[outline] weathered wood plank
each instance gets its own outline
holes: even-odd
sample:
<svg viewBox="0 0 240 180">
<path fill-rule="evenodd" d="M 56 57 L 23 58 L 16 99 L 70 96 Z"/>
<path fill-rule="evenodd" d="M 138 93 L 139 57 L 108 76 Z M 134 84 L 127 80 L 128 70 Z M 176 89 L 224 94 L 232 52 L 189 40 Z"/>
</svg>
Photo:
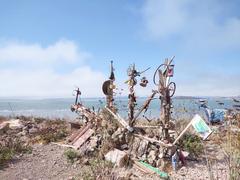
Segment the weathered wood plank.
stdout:
<svg viewBox="0 0 240 180">
<path fill-rule="evenodd" d="M 134 134 L 134 136 L 144 139 L 150 142 L 154 142 L 166 147 L 172 147 L 173 145 L 174 144 L 169 144 L 171 143 L 167 144 L 162 141 L 151 138 L 137 134 Z"/>
<path fill-rule="evenodd" d="M 92 127 L 92 125 L 93 124 L 89 123 L 81 129 L 82 130 L 78 132 L 76 137 L 73 139 L 72 144 L 74 144 L 86 131 Z"/>
<path fill-rule="evenodd" d="M 126 121 L 122 118 L 121 118 L 119 114 L 116 113 L 116 114 L 112 112 L 109 108 L 106 107 L 106 108 L 114 117 L 123 127 L 127 129 L 131 132 L 133 131 L 133 128 L 128 125 Z"/>
<path fill-rule="evenodd" d="M 73 145 L 75 149 L 79 149 L 94 133 L 94 130 L 90 129 L 88 129 L 74 144 Z"/>
</svg>

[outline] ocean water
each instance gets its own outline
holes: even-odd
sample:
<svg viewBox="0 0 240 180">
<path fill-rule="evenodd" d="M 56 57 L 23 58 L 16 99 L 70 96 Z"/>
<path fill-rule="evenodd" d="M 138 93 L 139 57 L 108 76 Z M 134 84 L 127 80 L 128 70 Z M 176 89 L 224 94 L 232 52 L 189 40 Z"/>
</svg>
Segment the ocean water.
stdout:
<svg viewBox="0 0 240 180">
<path fill-rule="evenodd" d="M 17 115 L 34 116 L 53 118 L 59 118 L 74 119 L 78 116 L 73 112 L 71 112 L 70 107 L 74 102 L 74 98 L 66 98 L 44 99 L 0 99 L 0 116 L 15 116 Z M 186 118 L 190 119 L 197 113 L 204 117 L 204 112 L 199 106 L 199 98 L 180 98 L 176 97 L 178 98 L 173 98 L 173 104 L 172 115 L 173 119 L 177 119 Z M 234 101 L 230 98 L 205 98 L 208 102 L 208 106 L 213 109 L 228 109 L 233 107 Z M 87 107 L 93 109 L 97 111 L 105 106 L 105 98 L 85 98 L 80 101 Z M 160 99 L 154 99 L 150 104 L 149 108 L 145 115 L 148 119 L 158 118 L 160 113 Z M 128 98 L 116 98 L 115 103 L 119 110 L 120 115 L 125 118 L 127 117 L 127 110 Z M 142 106 L 144 102 L 147 98 L 138 98 L 137 103 L 136 111 Z M 224 105 L 220 105 L 219 102 L 225 103 Z M 138 117 L 142 117 L 143 114 Z"/>
</svg>

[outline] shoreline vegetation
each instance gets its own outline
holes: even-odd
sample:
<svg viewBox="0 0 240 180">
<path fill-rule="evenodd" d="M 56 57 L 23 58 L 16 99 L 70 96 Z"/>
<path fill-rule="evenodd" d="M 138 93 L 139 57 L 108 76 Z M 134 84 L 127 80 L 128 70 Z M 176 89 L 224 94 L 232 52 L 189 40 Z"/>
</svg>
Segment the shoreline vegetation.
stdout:
<svg viewBox="0 0 240 180">
<path fill-rule="evenodd" d="M 95 146 L 93 152 L 82 155 L 79 151 L 56 144 L 61 144 L 65 143 L 70 135 L 76 131 L 76 124 L 81 127 L 83 125 L 81 121 L 70 122 L 65 119 L 48 119 L 36 117 L 30 117 L 20 116 L 18 117 L 0 117 L 1 130 L 0 143 L 0 179 L 16 179 L 17 176 L 24 179 L 33 177 L 37 179 L 57 179 L 61 178 L 66 179 L 107 179 L 111 178 L 126 179 L 139 179 L 140 177 L 146 179 L 159 179 L 159 176 L 155 174 L 150 175 L 139 171 L 134 168 L 118 167 L 105 159 L 104 154 L 111 149 L 111 142 L 103 143 L 102 148 Z M 216 179 L 236 179 L 240 177 L 240 114 L 238 114 L 232 119 L 228 119 L 222 124 L 216 124 L 211 126 L 213 133 L 207 141 L 203 143 L 200 140 L 191 129 L 179 142 L 183 150 L 189 153 L 186 159 L 186 164 L 179 166 L 176 171 L 173 171 L 171 164 L 167 163 L 160 169 L 167 172 L 172 179 L 208 179 L 213 176 Z M 180 132 L 186 125 L 189 120 L 179 120 L 176 125 L 177 131 Z M 45 163 L 46 169 L 39 171 Z M 28 166 L 32 175 L 29 174 L 29 170 L 23 167 Z M 144 122 L 138 121 L 139 125 L 144 125 Z M 206 159 L 208 162 L 208 166 L 206 166 Z"/>
</svg>

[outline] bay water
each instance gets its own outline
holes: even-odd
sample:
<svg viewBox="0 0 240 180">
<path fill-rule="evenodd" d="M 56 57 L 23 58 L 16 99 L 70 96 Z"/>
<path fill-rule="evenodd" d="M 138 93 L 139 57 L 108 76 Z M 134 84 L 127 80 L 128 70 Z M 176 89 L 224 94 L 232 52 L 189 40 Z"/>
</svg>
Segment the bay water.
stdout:
<svg viewBox="0 0 240 180">
<path fill-rule="evenodd" d="M 70 111 L 70 106 L 75 102 L 74 98 L 46 98 L 42 99 L 36 98 L 27 99 L 21 98 L 0 98 L 0 116 L 15 116 L 20 115 L 31 116 L 35 116 L 47 118 L 57 118 L 74 119 L 77 117 L 76 113 Z M 204 112 L 199 106 L 199 98 L 183 97 L 177 97 L 172 99 L 173 103 L 172 114 L 173 119 L 178 119 L 185 118 L 190 119 L 197 113 L 204 117 Z M 234 103 L 232 98 L 208 97 L 203 99 L 208 101 L 208 106 L 213 109 L 231 109 Z M 96 111 L 101 110 L 105 105 L 105 98 L 85 98 L 80 100 L 85 106 Z M 144 115 L 149 119 L 159 118 L 160 112 L 160 99 L 154 99 L 150 104 L 149 108 Z M 128 99 L 123 97 L 121 98 L 116 98 L 115 103 L 118 109 L 119 114 L 124 118 L 127 118 L 127 110 Z M 136 111 L 142 106 L 144 102 L 147 98 L 142 97 L 137 99 L 137 104 Z M 143 112 L 140 117 L 143 117 Z"/>
</svg>

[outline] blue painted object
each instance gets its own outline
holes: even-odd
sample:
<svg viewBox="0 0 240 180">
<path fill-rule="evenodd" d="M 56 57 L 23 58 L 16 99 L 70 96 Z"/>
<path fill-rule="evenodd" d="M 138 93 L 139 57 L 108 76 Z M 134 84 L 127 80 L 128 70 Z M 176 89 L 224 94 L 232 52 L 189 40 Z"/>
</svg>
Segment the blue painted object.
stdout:
<svg viewBox="0 0 240 180">
<path fill-rule="evenodd" d="M 204 111 L 207 117 L 208 122 L 213 123 L 223 122 L 224 121 L 224 117 L 227 111 L 228 110 L 222 109 L 214 109 L 212 110 L 205 105 L 204 106 L 200 106 L 204 108 Z"/>
<path fill-rule="evenodd" d="M 172 156 L 171 160 L 172 158 L 172 166 L 174 171 L 178 170 L 177 169 L 177 153 L 176 153 Z"/>
<path fill-rule="evenodd" d="M 226 113 L 226 110 L 222 109 L 214 109 L 213 111 L 212 109 L 211 116 L 211 120 L 209 121 L 214 122 L 223 122 L 224 121 L 224 117 Z"/>
</svg>

